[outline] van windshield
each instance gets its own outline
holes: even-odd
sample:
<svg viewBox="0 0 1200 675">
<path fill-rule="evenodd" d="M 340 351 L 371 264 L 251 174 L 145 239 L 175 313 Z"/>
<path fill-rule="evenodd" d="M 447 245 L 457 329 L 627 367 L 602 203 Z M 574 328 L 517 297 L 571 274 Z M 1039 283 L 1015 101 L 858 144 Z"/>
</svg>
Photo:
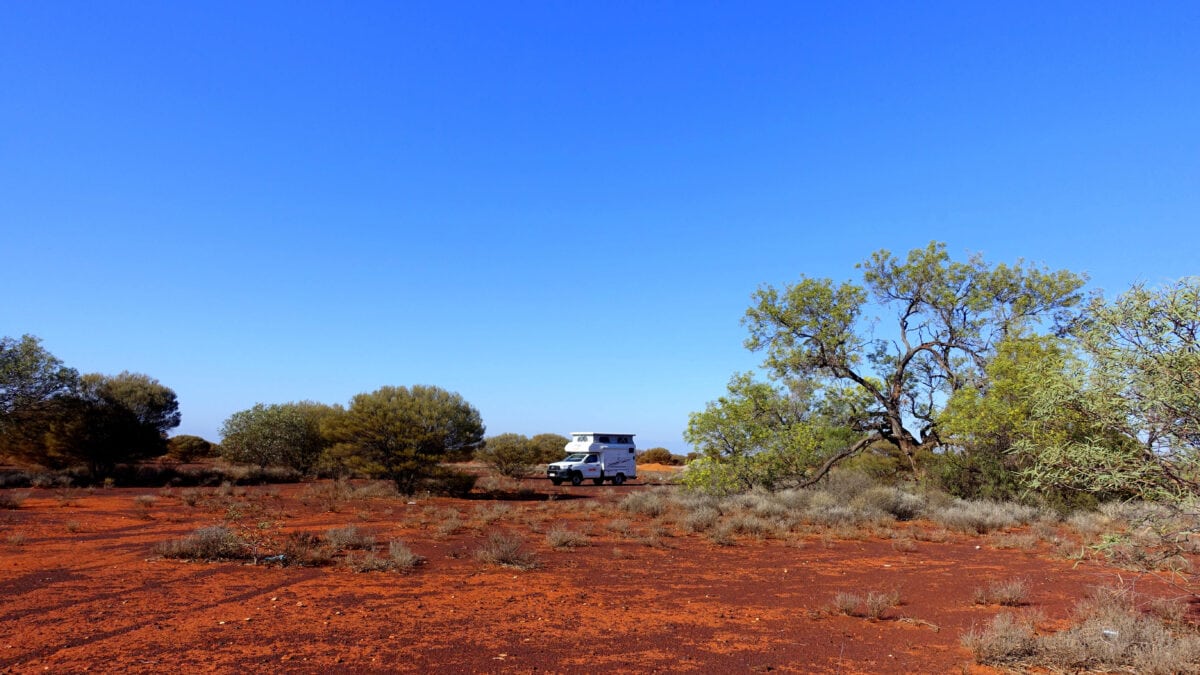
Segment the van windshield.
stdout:
<svg viewBox="0 0 1200 675">
<path fill-rule="evenodd" d="M 582 461 L 588 456 L 587 453 L 572 453 L 566 457 L 563 461 L 576 462 Z"/>
</svg>

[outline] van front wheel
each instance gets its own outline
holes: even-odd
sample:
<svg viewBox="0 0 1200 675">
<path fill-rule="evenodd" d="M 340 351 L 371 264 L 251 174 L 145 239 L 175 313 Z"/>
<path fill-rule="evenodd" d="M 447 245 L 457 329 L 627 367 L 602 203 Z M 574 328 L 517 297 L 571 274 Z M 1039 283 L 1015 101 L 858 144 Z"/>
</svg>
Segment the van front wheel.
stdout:
<svg viewBox="0 0 1200 675">
<path fill-rule="evenodd" d="M 573 486 L 577 486 L 581 485 L 583 481 L 583 476 L 577 472 L 572 474 L 571 479 L 571 483 Z"/>
</svg>

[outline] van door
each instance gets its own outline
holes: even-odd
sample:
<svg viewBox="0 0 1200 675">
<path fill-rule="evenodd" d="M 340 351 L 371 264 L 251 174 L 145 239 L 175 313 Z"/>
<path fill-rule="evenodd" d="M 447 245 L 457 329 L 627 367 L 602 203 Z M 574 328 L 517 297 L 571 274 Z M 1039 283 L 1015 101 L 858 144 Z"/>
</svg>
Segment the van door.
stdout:
<svg viewBox="0 0 1200 675">
<path fill-rule="evenodd" d="M 589 454 L 585 459 L 581 471 L 584 478 L 598 478 L 601 474 L 601 466 L 598 455 L 594 454 Z"/>
</svg>

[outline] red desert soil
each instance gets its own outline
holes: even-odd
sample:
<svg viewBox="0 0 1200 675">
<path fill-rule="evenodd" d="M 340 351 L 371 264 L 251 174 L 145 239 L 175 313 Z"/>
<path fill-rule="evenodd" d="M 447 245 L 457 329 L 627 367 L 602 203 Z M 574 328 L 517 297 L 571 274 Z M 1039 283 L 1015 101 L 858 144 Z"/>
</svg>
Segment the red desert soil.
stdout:
<svg viewBox="0 0 1200 675">
<path fill-rule="evenodd" d="M 1053 557 L 1046 542 L 1033 551 L 996 550 L 983 538 L 954 535 L 944 542 L 915 541 L 915 550 L 900 551 L 886 538 L 839 539 L 829 533 L 764 540 L 742 537 L 732 546 L 718 546 L 702 535 L 686 534 L 668 519 L 631 515 L 616 507 L 620 499 L 646 485 L 553 487 L 545 479 L 530 479 L 536 494 L 522 499 L 383 498 L 325 499 L 309 484 L 242 488 L 29 490 L 19 509 L 0 513 L 0 672 L 127 672 L 200 671 L 383 672 L 406 671 L 479 672 L 739 672 L 772 670 L 829 673 L 994 672 L 973 663 L 959 636 L 1002 610 L 972 603 L 973 592 L 991 581 L 1023 578 L 1030 588 L 1028 608 L 1044 613 L 1043 626 L 1065 622 L 1075 601 L 1092 586 L 1136 581 L 1138 592 L 1176 597 L 1180 592 L 1149 576 Z M 299 568 L 232 562 L 207 563 L 167 560 L 154 553 L 157 544 L 221 522 L 260 538 L 353 525 L 375 534 L 381 545 L 400 538 L 428 562 L 411 573 L 356 573 L 344 567 Z M 472 553 L 495 530 L 522 536 L 541 565 L 532 572 L 485 566 Z M 831 612 L 836 592 L 898 591 L 902 602 L 876 621 Z M 544 533 L 559 522 L 589 535 L 589 546 L 559 551 L 549 546 Z M 938 529 L 930 523 L 904 523 L 916 533 Z"/>
</svg>

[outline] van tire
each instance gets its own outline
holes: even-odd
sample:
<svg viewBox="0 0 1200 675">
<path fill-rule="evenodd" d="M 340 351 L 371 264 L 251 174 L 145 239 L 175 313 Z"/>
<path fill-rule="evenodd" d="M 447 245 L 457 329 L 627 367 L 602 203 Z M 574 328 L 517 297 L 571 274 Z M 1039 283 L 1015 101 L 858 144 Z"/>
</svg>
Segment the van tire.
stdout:
<svg viewBox="0 0 1200 675">
<path fill-rule="evenodd" d="M 620 473 L 612 478 L 612 483 L 617 486 L 622 485 L 625 481 L 625 475 Z"/>
<path fill-rule="evenodd" d="M 583 480 L 582 474 L 576 472 L 572 474 L 570 481 L 573 486 L 578 486 L 582 484 Z"/>
</svg>

